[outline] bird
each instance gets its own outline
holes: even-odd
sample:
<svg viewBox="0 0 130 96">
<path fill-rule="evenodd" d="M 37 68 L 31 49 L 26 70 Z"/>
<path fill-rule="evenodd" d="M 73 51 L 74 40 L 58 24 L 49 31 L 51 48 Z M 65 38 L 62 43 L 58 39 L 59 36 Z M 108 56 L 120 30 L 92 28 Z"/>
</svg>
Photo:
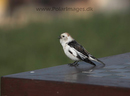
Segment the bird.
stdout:
<svg viewBox="0 0 130 96">
<path fill-rule="evenodd" d="M 79 61 L 83 61 L 92 65 L 96 66 L 96 64 L 92 61 L 95 61 L 103 64 L 104 65 L 106 64 L 104 63 L 103 62 L 92 55 L 81 45 L 78 43 L 77 42 L 75 39 L 73 39 L 69 33 L 65 32 L 66 33 L 62 33 L 59 37 L 60 42 L 63 48 L 64 52 L 66 55 L 68 57 L 75 62 L 68 64 L 71 66 L 78 66 L 79 64 L 78 63 Z"/>
</svg>

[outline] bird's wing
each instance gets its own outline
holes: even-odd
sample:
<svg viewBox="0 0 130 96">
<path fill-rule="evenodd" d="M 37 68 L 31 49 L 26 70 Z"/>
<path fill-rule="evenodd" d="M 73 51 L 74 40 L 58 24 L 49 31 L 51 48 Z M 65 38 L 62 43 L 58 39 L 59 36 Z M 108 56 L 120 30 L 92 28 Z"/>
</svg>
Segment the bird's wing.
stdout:
<svg viewBox="0 0 130 96">
<path fill-rule="evenodd" d="M 82 60 L 88 58 L 89 54 L 82 45 L 78 44 L 75 40 L 72 41 L 67 44 L 72 48 L 74 49 L 72 50 L 75 50 L 77 54 L 77 56 L 80 60 L 82 57 Z"/>
<path fill-rule="evenodd" d="M 87 60 L 87 61 L 90 60 L 94 61 L 99 62 L 105 65 L 104 63 L 90 54 L 83 46 L 79 44 L 74 40 L 68 43 L 68 45 L 74 49 L 72 50 L 75 50 L 77 54 L 77 58 L 81 59 L 82 60 L 88 59 Z"/>
<path fill-rule="evenodd" d="M 70 53 L 75 57 L 77 57 L 77 53 L 74 48 L 70 47 L 68 51 L 70 52 L 68 53 Z"/>
</svg>

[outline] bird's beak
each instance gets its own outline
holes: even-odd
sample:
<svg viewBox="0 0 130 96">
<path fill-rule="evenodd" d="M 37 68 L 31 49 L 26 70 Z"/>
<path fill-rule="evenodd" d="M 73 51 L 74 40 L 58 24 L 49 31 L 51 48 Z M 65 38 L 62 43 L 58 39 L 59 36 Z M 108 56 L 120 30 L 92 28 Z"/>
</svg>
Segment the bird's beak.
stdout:
<svg viewBox="0 0 130 96">
<path fill-rule="evenodd" d="M 61 36 L 59 36 L 58 39 L 61 39 Z"/>
</svg>

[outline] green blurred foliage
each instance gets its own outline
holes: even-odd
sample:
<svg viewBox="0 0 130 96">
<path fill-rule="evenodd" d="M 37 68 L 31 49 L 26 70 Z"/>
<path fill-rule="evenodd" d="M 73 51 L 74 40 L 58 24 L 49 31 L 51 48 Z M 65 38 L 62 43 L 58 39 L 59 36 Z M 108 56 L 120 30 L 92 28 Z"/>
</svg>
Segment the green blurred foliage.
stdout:
<svg viewBox="0 0 130 96">
<path fill-rule="evenodd" d="M 128 15 L 120 15 L 108 16 L 96 15 L 89 19 L 76 19 L 78 20 L 58 19 L 58 18 L 50 22 L 38 23 L 31 23 L 27 26 L 22 28 L 15 28 L 10 30 L 0 29 L 0 76 L 21 72 L 33 70 L 60 65 L 65 64 L 72 62 L 70 59 L 65 56 L 62 47 L 59 42 L 58 37 L 61 33 L 66 32 L 70 33 L 77 41 L 81 44 L 93 55 L 98 58 L 129 52 L 130 50 L 130 15 L 126 14 Z"/>
</svg>

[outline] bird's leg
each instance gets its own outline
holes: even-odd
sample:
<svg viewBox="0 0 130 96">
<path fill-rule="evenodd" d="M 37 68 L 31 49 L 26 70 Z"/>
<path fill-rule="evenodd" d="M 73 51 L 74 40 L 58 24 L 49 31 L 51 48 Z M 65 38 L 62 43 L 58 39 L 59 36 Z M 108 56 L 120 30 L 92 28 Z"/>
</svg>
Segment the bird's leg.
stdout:
<svg viewBox="0 0 130 96">
<path fill-rule="evenodd" d="M 76 62 L 75 60 L 75 62 L 68 64 L 71 66 L 78 66 L 79 65 L 77 60 Z"/>
<path fill-rule="evenodd" d="M 78 66 L 79 65 L 78 62 L 80 61 L 75 61 L 74 64 L 74 66 Z"/>
</svg>

